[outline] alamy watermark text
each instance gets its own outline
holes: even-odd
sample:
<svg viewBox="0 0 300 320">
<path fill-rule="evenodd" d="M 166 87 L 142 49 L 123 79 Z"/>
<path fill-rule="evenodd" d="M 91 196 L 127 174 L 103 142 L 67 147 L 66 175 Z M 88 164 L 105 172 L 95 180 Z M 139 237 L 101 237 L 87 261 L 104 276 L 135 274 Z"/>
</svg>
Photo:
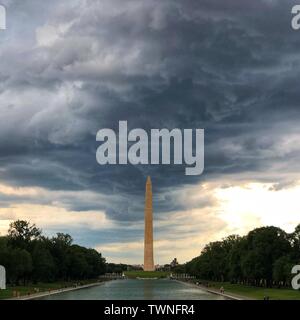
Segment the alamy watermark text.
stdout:
<svg viewBox="0 0 300 320">
<path fill-rule="evenodd" d="M 6 8 L 2 5 L 0 5 L 0 30 L 5 30 L 6 28 Z"/>
<path fill-rule="evenodd" d="M 293 16 L 291 21 L 291 25 L 294 30 L 299 30 L 300 28 L 300 5 L 295 5 L 294 7 L 293 5 L 291 12 Z"/>
<path fill-rule="evenodd" d="M 182 165 L 183 162 L 189 166 L 185 170 L 185 175 L 201 175 L 204 169 L 204 129 L 187 129 L 181 130 L 176 128 L 172 130 L 164 129 L 151 129 L 150 138 L 150 142 L 147 132 L 143 129 L 134 129 L 128 132 L 127 121 L 120 121 L 119 126 L 118 139 L 114 130 L 110 129 L 102 129 L 97 133 L 96 140 L 102 143 L 97 150 L 96 156 L 97 162 L 101 165 L 114 165 L 118 164 L 125 165 L 129 163 L 133 165 L 141 164 L 146 165 L 150 164 L 155 165 L 161 164 L 166 165 L 174 164 L 175 165 Z M 195 132 L 195 139 L 192 138 Z"/>
<path fill-rule="evenodd" d="M 292 270 L 292 274 L 297 274 L 293 277 L 292 282 L 292 286 L 294 290 L 299 290 L 300 288 L 300 265 L 295 265 Z"/>
</svg>

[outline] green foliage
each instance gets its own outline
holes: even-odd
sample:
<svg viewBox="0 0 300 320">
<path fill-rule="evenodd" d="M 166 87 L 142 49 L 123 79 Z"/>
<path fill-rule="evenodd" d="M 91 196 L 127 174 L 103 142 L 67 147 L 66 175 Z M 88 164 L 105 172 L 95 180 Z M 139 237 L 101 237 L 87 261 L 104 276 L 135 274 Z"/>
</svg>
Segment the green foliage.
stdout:
<svg viewBox="0 0 300 320">
<path fill-rule="evenodd" d="M 10 226 L 8 236 L 4 237 L 0 237 L 0 264 L 6 268 L 8 282 L 12 285 L 18 285 L 21 283 L 24 285 L 29 282 L 37 283 L 38 282 L 46 282 L 79 280 L 96 278 L 105 272 L 105 260 L 100 253 L 95 250 L 82 247 L 77 245 L 73 245 L 73 240 L 71 236 L 67 234 L 58 233 L 55 237 L 51 238 L 43 237 L 40 229 L 26 221 L 15 221 Z"/>
<path fill-rule="evenodd" d="M 275 261 L 273 269 L 273 279 L 279 283 L 281 282 L 286 283 L 290 283 L 292 278 L 291 270 L 295 263 L 292 263 L 292 262 L 291 258 L 287 256 L 283 256 Z"/>
<path fill-rule="evenodd" d="M 185 271 L 203 280 L 218 281 L 228 281 L 235 283 L 257 286 L 271 287 L 275 286 L 279 287 L 284 286 L 289 286 L 291 277 L 291 269 L 293 265 L 299 264 L 300 260 L 300 224 L 296 229 L 294 233 L 288 234 L 279 228 L 273 227 L 266 227 L 258 228 L 252 231 L 246 237 L 231 236 L 221 241 L 214 242 L 205 246 L 200 256 L 195 258 L 186 264 Z"/>
<path fill-rule="evenodd" d="M 214 282 L 208 281 L 207 284 L 209 284 L 209 288 L 219 291 L 222 286 L 225 291 L 225 293 L 234 295 L 239 296 L 243 298 L 247 297 L 248 299 L 263 300 L 267 295 L 270 300 L 300 300 L 300 292 L 296 290 L 285 288 L 269 288 L 239 284 L 235 284 L 227 282 Z"/>
<path fill-rule="evenodd" d="M 106 272 L 109 273 L 122 273 L 123 271 L 127 271 L 129 267 L 128 265 L 122 264 L 107 263 L 106 268 Z"/>
<path fill-rule="evenodd" d="M 32 225 L 31 226 L 29 222 L 21 220 L 17 220 L 17 221 L 11 223 L 8 232 L 8 237 L 9 243 L 13 246 L 20 248 L 27 249 L 31 241 L 38 239 L 41 235 L 41 230 L 37 228 L 34 224 Z"/>
<path fill-rule="evenodd" d="M 180 265 L 180 264 L 172 268 L 172 273 L 185 273 L 185 267 L 184 265 Z"/>
<path fill-rule="evenodd" d="M 32 277 L 34 281 L 34 282 L 43 281 L 44 279 L 48 279 L 48 281 L 53 281 L 55 277 L 55 265 L 54 260 L 47 245 L 42 241 L 38 241 L 34 246 L 32 253 L 33 267 L 33 273 Z"/>
</svg>

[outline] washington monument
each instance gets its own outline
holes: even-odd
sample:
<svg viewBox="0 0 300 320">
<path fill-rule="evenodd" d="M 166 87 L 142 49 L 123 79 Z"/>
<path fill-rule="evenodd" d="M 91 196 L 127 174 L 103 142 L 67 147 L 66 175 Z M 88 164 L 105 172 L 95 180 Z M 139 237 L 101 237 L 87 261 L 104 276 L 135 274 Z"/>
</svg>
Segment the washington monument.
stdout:
<svg viewBox="0 0 300 320">
<path fill-rule="evenodd" d="M 154 271 L 155 269 L 154 265 L 153 250 L 153 217 L 152 196 L 152 187 L 151 178 L 149 177 L 148 176 L 146 184 L 145 203 L 145 224 L 144 245 L 144 271 Z"/>
</svg>

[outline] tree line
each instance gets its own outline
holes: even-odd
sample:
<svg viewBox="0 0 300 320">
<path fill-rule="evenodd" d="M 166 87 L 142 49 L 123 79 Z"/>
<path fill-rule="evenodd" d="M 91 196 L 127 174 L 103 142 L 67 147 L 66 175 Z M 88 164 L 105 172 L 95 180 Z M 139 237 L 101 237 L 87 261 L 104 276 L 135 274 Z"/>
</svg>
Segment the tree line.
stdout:
<svg viewBox="0 0 300 320">
<path fill-rule="evenodd" d="M 291 270 L 294 265 L 300 264 L 300 225 L 298 225 L 293 233 L 287 233 L 279 228 L 271 226 L 254 229 L 245 236 L 232 235 L 220 241 L 212 242 L 205 246 L 199 257 L 193 259 L 184 266 L 184 271 L 202 280 L 221 281 L 227 281 L 234 283 L 256 286 L 273 287 L 286 287 L 290 286 L 292 277 Z"/>
<path fill-rule="evenodd" d="M 91 279 L 95 278 L 104 273 L 106 269 L 105 259 L 96 250 L 87 248 L 74 244 L 71 236 L 67 234 L 58 233 L 52 238 L 45 237 L 40 229 L 26 221 L 19 220 L 10 224 L 8 235 L 0 238 L 0 265 L 3 265 L 6 269 L 8 283 L 15 285 L 24 284 L 28 283 L 78 280 Z"/>
</svg>

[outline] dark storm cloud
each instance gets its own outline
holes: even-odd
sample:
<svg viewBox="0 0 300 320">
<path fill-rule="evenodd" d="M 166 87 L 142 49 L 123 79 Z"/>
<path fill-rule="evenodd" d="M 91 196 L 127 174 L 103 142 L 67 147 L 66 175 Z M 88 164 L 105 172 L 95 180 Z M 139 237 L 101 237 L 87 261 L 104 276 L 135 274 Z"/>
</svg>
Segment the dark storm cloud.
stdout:
<svg viewBox="0 0 300 320">
<path fill-rule="evenodd" d="M 112 220 L 131 221 L 142 218 L 145 176 L 153 176 L 155 192 L 163 195 L 156 200 L 157 211 L 162 213 L 190 208 L 189 204 L 177 201 L 177 197 L 169 194 L 170 190 L 212 179 L 217 175 L 224 175 L 229 179 L 234 174 L 252 173 L 253 178 L 284 184 L 298 171 L 299 151 L 287 145 L 288 135 L 299 135 L 298 122 L 300 117 L 298 103 L 300 95 L 297 85 L 300 43 L 299 34 L 290 28 L 292 1 L 198 1 L 69 1 L 48 4 L 27 0 L 16 4 L 12 1 L 7 1 L 12 27 L 5 36 L 7 46 L 1 38 L 0 61 L 0 105 L 1 109 L 0 128 L 0 179 L 8 184 L 19 186 L 39 186 L 47 189 L 72 191 L 89 190 L 104 195 L 100 202 L 87 201 L 83 198 L 61 199 L 65 206 L 73 210 L 104 210 Z M 129 128 L 206 128 L 205 174 L 199 177 L 185 177 L 183 167 L 149 166 L 99 167 L 95 159 L 97 130 L 107 127 L 116 129 L 120 120 L 128 120 Z M 280 177 L 272 173 L 273 165 L 282 164 Z M 27 27 L 22 31 L 20 18 L 21 12 L 27 19 L 24 23 Z M 208 206 L 214 200 L 208 199 L 193 206 Z M 115 195 L 111 203 L 109 195 Z"/>
</svg>

